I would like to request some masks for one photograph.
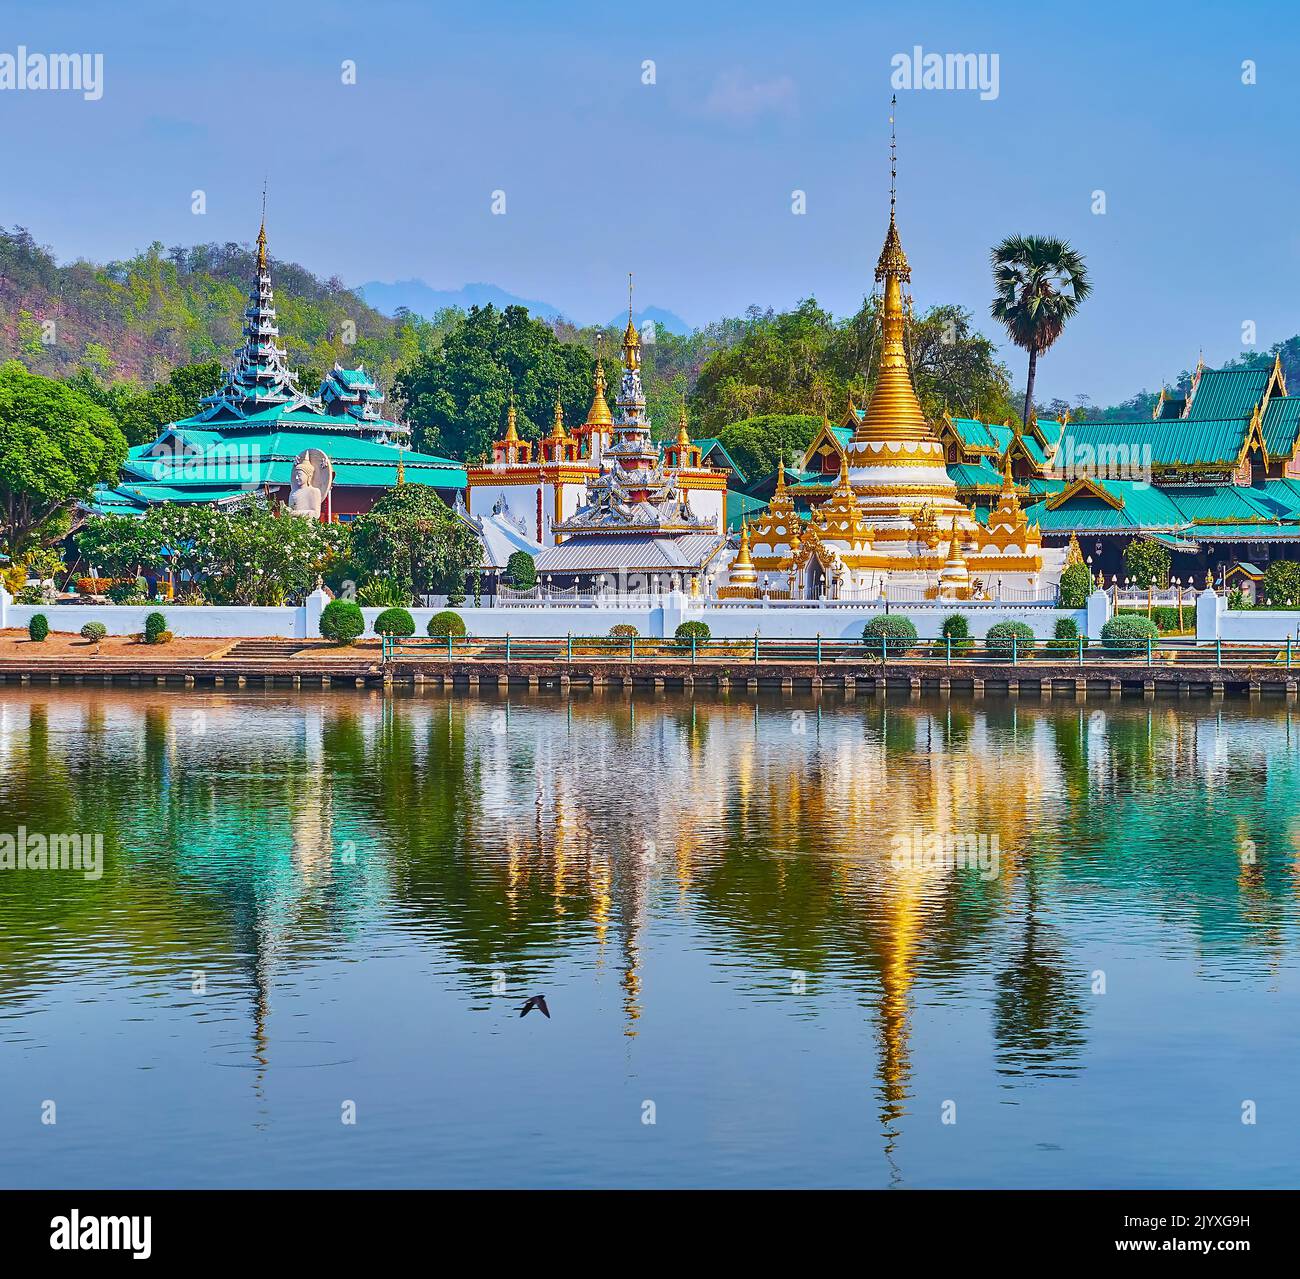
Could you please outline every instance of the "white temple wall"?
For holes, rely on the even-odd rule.
[[[614,625],[631,624],[645,637],[672,636],[682,621],[706,621],[714,637],[816,638],[859,638],[867,621],[885,611],[877,605],[823,607],[816,604],[763,606],[746,602],[702,605],[683,596],[659,596],[644,601],[609,599],[605,606],[579,607],[541,603],[513,606],[455,608],[471,635],[500,637],[509,634],[522,637],[606,636]],[[77,633],[87,621],[102,622],[112,636],[141,633],[148,613],[161,611],[175,636],[198,638],[272,637],[305,639],[319,638],[319,612],[329,597],[317,592],[300,607],[195,606],[172,604],[134,605],[15,605],[0,587],[0,627],[25,628],[34,614],[45,613],[53,632]],[[1051,638],[1058,617],[1072,617],[1085,632],[1088,610],[1061,610],[1039,606],[978,606],[948,601],[933,606],[890,605],[889,613],[910,618],[922,638],[938,638],[943,619],[958,611],[968,616],[971,635],[980,639],[995,622],[1013,620],[1028,622],[1038,637]],[[438,608],[411,608],[417,635],[425,636],[428,621]],[[381,608],[364,608],[368,637]]]

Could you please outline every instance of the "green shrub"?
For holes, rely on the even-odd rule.
[[[373,578],[361,585],[356,592],[356,602],[363,607],[396,608],[407,608],[412,602],[411,596],[399,583],[385,578]]]
[[[431,637],[463,636],[467,633],[464,621],[459,614],[449,610],[444,610],[433,615],[430,619],[427,626],[427,634]]]
[[[1148,640],[1158,639],[1158,631],[1154,624],[1144,616],[1134,615],[1121,615],[1112,618],[1103,626],[1101,636],[1103,645],[1108,655],[1117,656],[1132,656],[1146,653]]]
[[[56,596],[51,588],[38,584],[34,584],[21,587],[13,597],[16,604],[41,606],[56,603]]]
[[[100,643],[107,636],[107,628],[104,623],[91,621],[81,627],[80,633],[83,638],[96,644]]]
[[[506,577],[507,585],[516,590],[528,591],[533,589],[538,581],[534,557],[524,550],[519,550],[509,556],[506,566]]]
[[[49,635],[49,625],[47,617],[40,612],[32,616],[28,624],[28,631],[29,639],[35,642],[43,642]]]
[[[409,611],[401,607],[387,608],[377,616],[373,625],[374,632],[378,635],[409,636],[414,635],[416,629],[414,620]]]
[[[1072,618],[1058,618],[1054,628],[1054,638],[1046,642],[1045,647],[1048,652],[1055,654],[1078,654],[1080,635],[1076,621]],[[1087,647],[1086,637],[1083,642],[1083,648]]]
[[[912,622],[905,617],[894,615],[879,615],[869,620],[863,630],[863,642],[873,654],[880,656],[902,657],[914,647],[917,641],[917,631]]]
[[[988,629],[985,638],[986,648],[990,655],[1001,657],[1024,656],[1032,653],[1035,647],[1035,638],[1032,628],[1024,622],[1012,621],[1005,621],[996,624]]]
[[[1067,566],[1063,571],[1059,582],[1058,593],[1059,607],[1072,609],[1085,607],[1088,598],[1095,588],[1091,572],[1086,563],[1076,563]]]
[[[941,628],[941,637],[948,642],[943,645],[945,652],[950,651],[954,654],[965,654],[973,648],[973,642],[969,635],[969,623],[965,614],[951,614],[944,619]]]
[[[674,637],[678,640],[689,640],[706,641],[711,638],[711,631],[707,623],[700,621],[686,621],[677,626]]]
[[[639,637],[639,631],[635,625],[624,623],[622,624],[617,624],[610,629],[609,636],[612,638],[635,638]]]
[[[1248,610],[1252,607],[1243,588],[1235,587],[1229,591],[1227,606],[1229,610],[1236,611]]]
[[[163,642],[158,637],[167,632],[167,624],[165,616],[160,612],[152,612],[145,618],[144,636],[147,643],[156,643]]]
[[[350,645],[363,634],[365,627],[364,615],[359,605],[350,600],[335,599],[326,604],[322,611],[319,623],[320,632],[323,637],[337,645],[345,646]]]
[[[1173,605],[1161,605],[1152,607],[1150,618],[1160,633],[1169,633],[1178,631],[1178,608]],[[1184,624],[1194,626],[1194,602],[1184,603],[1183,615]],[[1147,615],[1146,608],[1139,609],[1121,609],[1116,616],[1132,617],[1139,616],[1145,619]]]
[[[109,600],[115,605],[142,603],[148,599],[148,585],[145,579],[137,578],[133,580],[115,582],[108,588],[107,593]]]

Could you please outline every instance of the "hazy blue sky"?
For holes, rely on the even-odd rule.
[[[61,259],[123,257],[149,244],[254,238],[263,175],[269,171],[272,252],[352,283],[418,277],[439,288],[480,280],[556,304],[581,320],[606,319],[622,303],[626,271],[637,273],[639,303],[666,306],[696,325],[754,303],[785,306],[810,293],[838,313],[853,310],[867,289],[887,219],[887,122],[892,56],[920,45],[926,52],[998,54],[1000,92],[900,92],[899,220],[918,306],[950,300],[970,307],[990,333],[988,247],[1010,231],[1063,234],[1088,256],[1096,292],[1059,347],[1039,365],[1042,396],[1088,394],[1101,403],[1172,378],[1203,350],[1211,363],[1233,356],[1249,319],[1263,347],[1300,329],[1296,292],[1300,228],[1294,155],[1300,51],[1291,8],[1280,4],[769,4],[399,3],[84,3],[4,0],[0,49],[104,53],[104,97],[89,103],[72,93],[0,92],[1,222],[25,225]],[[1242,85],[1242,60],[1256,60],[1258,84]],[[207,192],[207,214],[190,213],[192,190]],[[792,190],[807,192],[807,214],[791,214]],[[506,216],[490,213],[493,190],[506,191]],[[342,84],[342,60],[356,61],[357,84]],[[642,60],[656,61],[656,84],[642,84]],[[1092,213],[1093,191],[1106,192],[1105,216]]]

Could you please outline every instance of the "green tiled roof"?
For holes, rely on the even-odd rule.
[[[997,467],[986,457],[982,457],[975,463],[949,464],[947,468],[949,476],[957,486],[959,490],[993,486],[1000,487],[1002,483],[1002,476]]]
[[[1242,418],[1183,420],[1176,423],[1163,421],[1105,422],[1088,421],[1071,423],[1063,430],[1056,464],[1083,469],[1089,457],[1095,459],[1097,468],[1103,470],[1107,465],[1141,467],[1148,461],[1155,467],[1174,467],[1196,465],[1235,465],[1245,439],[1246,423]]]
[[[1262,398],[1272,375],[1271,367],[1225,370],[1203,370],[1192,399],[1186,422],[1213,421],[1233,418],[1246,419]]]
[[[710,454],[720,455],[723,464],[731,470],[739,483],[744,484],[746,480],[746,476],[717,437],[705,437],[692,441],[700,449],[702,458],[709,458]]]
[[[1300,542],[1300,525],[1295,524],[1283,525],[1265,523],[1259,524],[1218,525],[1198,526],[1188,532],[1188,536],[1199,542],[1241,541],[1250,542],[1273,542],[1277,541]]]
[[[1264,413],[1262,426],[1265,443],[1270,459],[1289,457],[1294,447],[1297,433],[1300,428],[1300,394],[1285,397],[1273,395]]]
[[[737,526],[742,518],[752,520],[763,511],[767,509],[768,503],[762,500],[734,490],[728,490],[725,495],[725,520],[728,527]]]

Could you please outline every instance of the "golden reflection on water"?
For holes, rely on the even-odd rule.
[[[278,969],[382,925],[437,939],[468,972],[484,964],[543,971],[549,954],[590,952],[593,967],[617,971],[623,1035],[634,1039],[654,1000],[642,974],[647,936],[666,920],[689,918],[718,963],[743,966],[756,989],[774,972],[815,972],[854,991],[875,1028],[874,1086],[888,1155],[909,1101],[916,983],[924,976],[944,991],[985,982],[1001,1068],[1010,1074],[1072,1071],[1087,1040],[1086,955],[1076,954],[1079,922],[1102,937],[1122,937],[1130,911],[1165,920],[1170,950],[1210,962],[1280,965],[1292,956],[1300,861],[1292,713],[1283,702],[1252,708],[1157,704],[769,699],[596,696],[513,701],[428,695],[197,694],[0,688],[0,830],[104,830],[109,858],[100,884],[28,874],[0,879],[0,982],[11,997],[29,997],[58,972],[52,934],[108,961],[143,965],[200,949],[245,974],[252,988],[252,1056],[265,1066]],[[997,848],[997,876],[941,864],[898,864],[893,841],[975,836]]]

